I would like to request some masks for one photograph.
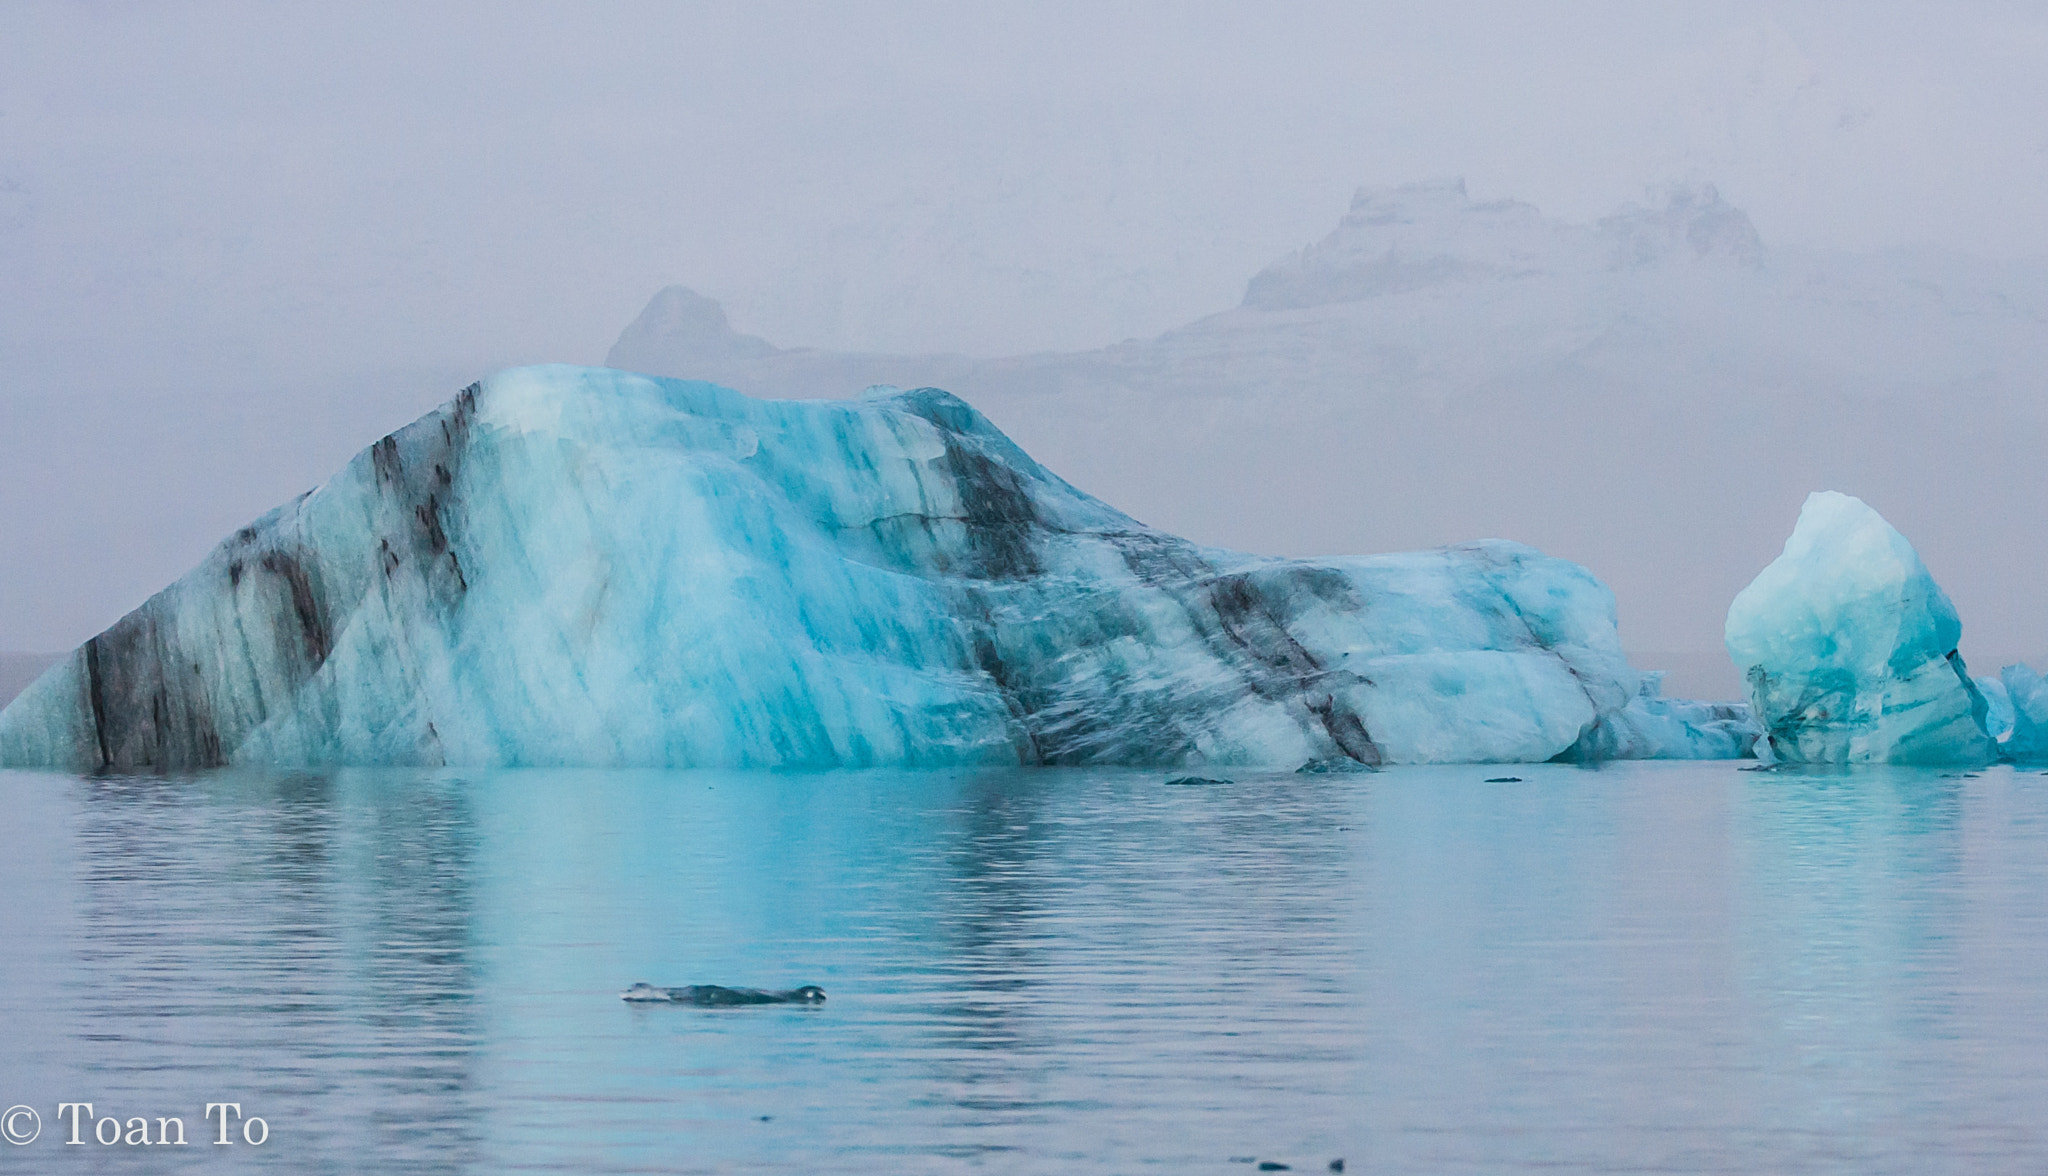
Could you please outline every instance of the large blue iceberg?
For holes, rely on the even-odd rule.
[[[231,536],[198,567],[44,675],[0,716],[0,763],[92,770],[180,769],[216,765],[460,765],[815,766],[1075,763],[1349,768],[1403,762],[1741,755],[1754,734],[1743,708],[1663,701],[1620,653],[1612,594],[1581,567],[1499,540],[1387,557],[1287,561],[1203,548],[1144,526],[1050,475],[965,403],[940,390],[876,391],[857,401],[759,401],[719,387],[599,369],[543,366],[500,373],[362,453],[332,480]]]
[[[1999,752],[1987,728],[1991,707],[1957,651],[1962,628],[1957,613],[1907,540],[1862,500],[1833,491],[1811,494],[1781,555],[1734,599],[1726,621],[1726,642],[1730,655],[1747,676],[1751,709],[1764,730],[1758,754],[1796,763],[1986,763]]]

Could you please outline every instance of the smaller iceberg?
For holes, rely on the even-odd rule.
[[[2048,681],[2025,664],[2015,664],[2004,668],[1997,682],[2004,699],[2003,713],[1999,716],[2005,731],[1995,730],[2003,756],[2017,763],[2038,764],[2048,761]]]
[[[1886,763],[1983,764],[1999,753],[1987,729],[1989,705],[1956,651],[1962,627],[1956,611],[1907,540],[1862,500],[1834,491],[1810,495],[1782,554],[1733,600],[1726,623],[1726,646],[1737,667],[1746,672],[1751,710],[1763,729],[1758,755],[1799,763]]]

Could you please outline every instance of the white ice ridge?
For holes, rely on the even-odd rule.
[[[222,765],[575,765],[813,767],[998,763],[1356,767],[1380,763],[1742,754],[1753,735],[1743,709],[1658,700],[1619,651],[1613,595],[1583,568],[1501,540],[1381,557],[1285,560],[1204,548],[1144,526],[1049,474],[965,403],[938,389],[875,392],[857,401],[756,400],[714,385],[557,365],[502,372],[362,453],[331,481],[234,534],[193,571],[59,664],[0,715],[0,763],[81,769],[160,770]]]
[[[1991,708],[1958,655],[1961,620],[1908,541],[1862,500],[1837,492],[1820,492],[1809,496],[1782,554],[1733,600],[1725,636],[1730,655],[1747,676],[1752,711],[1765,730],[1758,752],[1791,762],[1980,764],[1993,758],[1997,750],[1986,728]]]

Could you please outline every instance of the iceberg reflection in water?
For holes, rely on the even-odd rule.
[[[1484,766],[1405,768],[1370,775],[1239,777],[1209,788],[1167,788],[1162,773],[1066,770],[904,773],[360,772],[204,775],[167,781],[0,772],[0,933],[0,1097],[41,1106],[45,1137],[22,1151],[61,1154],[56,1102],[89,1099],[102,1115],[183,1115],[200,1140],[204,1102],[236,1100],[272,1130],[264,1148],[92,1149],[109,1170],[646,1171],[1245,1171],[1233,1155],[1361,1171],[1497,1172],[1557,1168],[1899,1172],[2039,1169],[2048,1149],[2048,779],[1997,767],[1975,776],[1883,767],[1807,776],[1707,763],[1518,766],[1521,782],[1488,783]],[[617,994],[638,978],[774,988],[815,981],[832,994],[818,1007],[634,1008]]]

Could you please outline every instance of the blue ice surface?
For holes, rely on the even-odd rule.
[[[1987,735],[2003,748],[2008,746],[2015,731],[2017,718],[2011,694],[2002,677],[1975,677],[1974,684],[1987,703],[1984,724]],[[2022,666],[2009,668],[2026,669]]]
[[[1755,734],[1742,708],[1661,700],[1620,652],[1613,594],[1582,567],[1495,539],[1409,554],[1293,561],[1205,548],[1147,527],[1049,474],[971,407],[939,389],[875,390],[858,400],[759,400],[715,385],[556,365],[504,371],[355,457],[334,479],[233,535],[193,571],[54,668],[0,715],[0,763],[93,770],[258,765],[829,767],[1066,763],[1356,768],[1384,763],[1741,756]]]
[[[1736,666],[1747,673],[1751,710],[1764,729],[1757,753],[1797,763],[1873,763],[1982,764],[1996,757],[1998,749],[1987,727],[1992,708],[1957,652],[1962,627],[1956,612],[1909,542],[1865,502],[1830,490],[1809,496],[1782,553],[1730,604],[1725,641]]]
[[[2010,730],[2001,737],[2001,748],[2005,757],[2017,763],[2034,764],[2048,762],[2048,681],[2025,664],[2005,666],[1998,681],[2006,700]]]

